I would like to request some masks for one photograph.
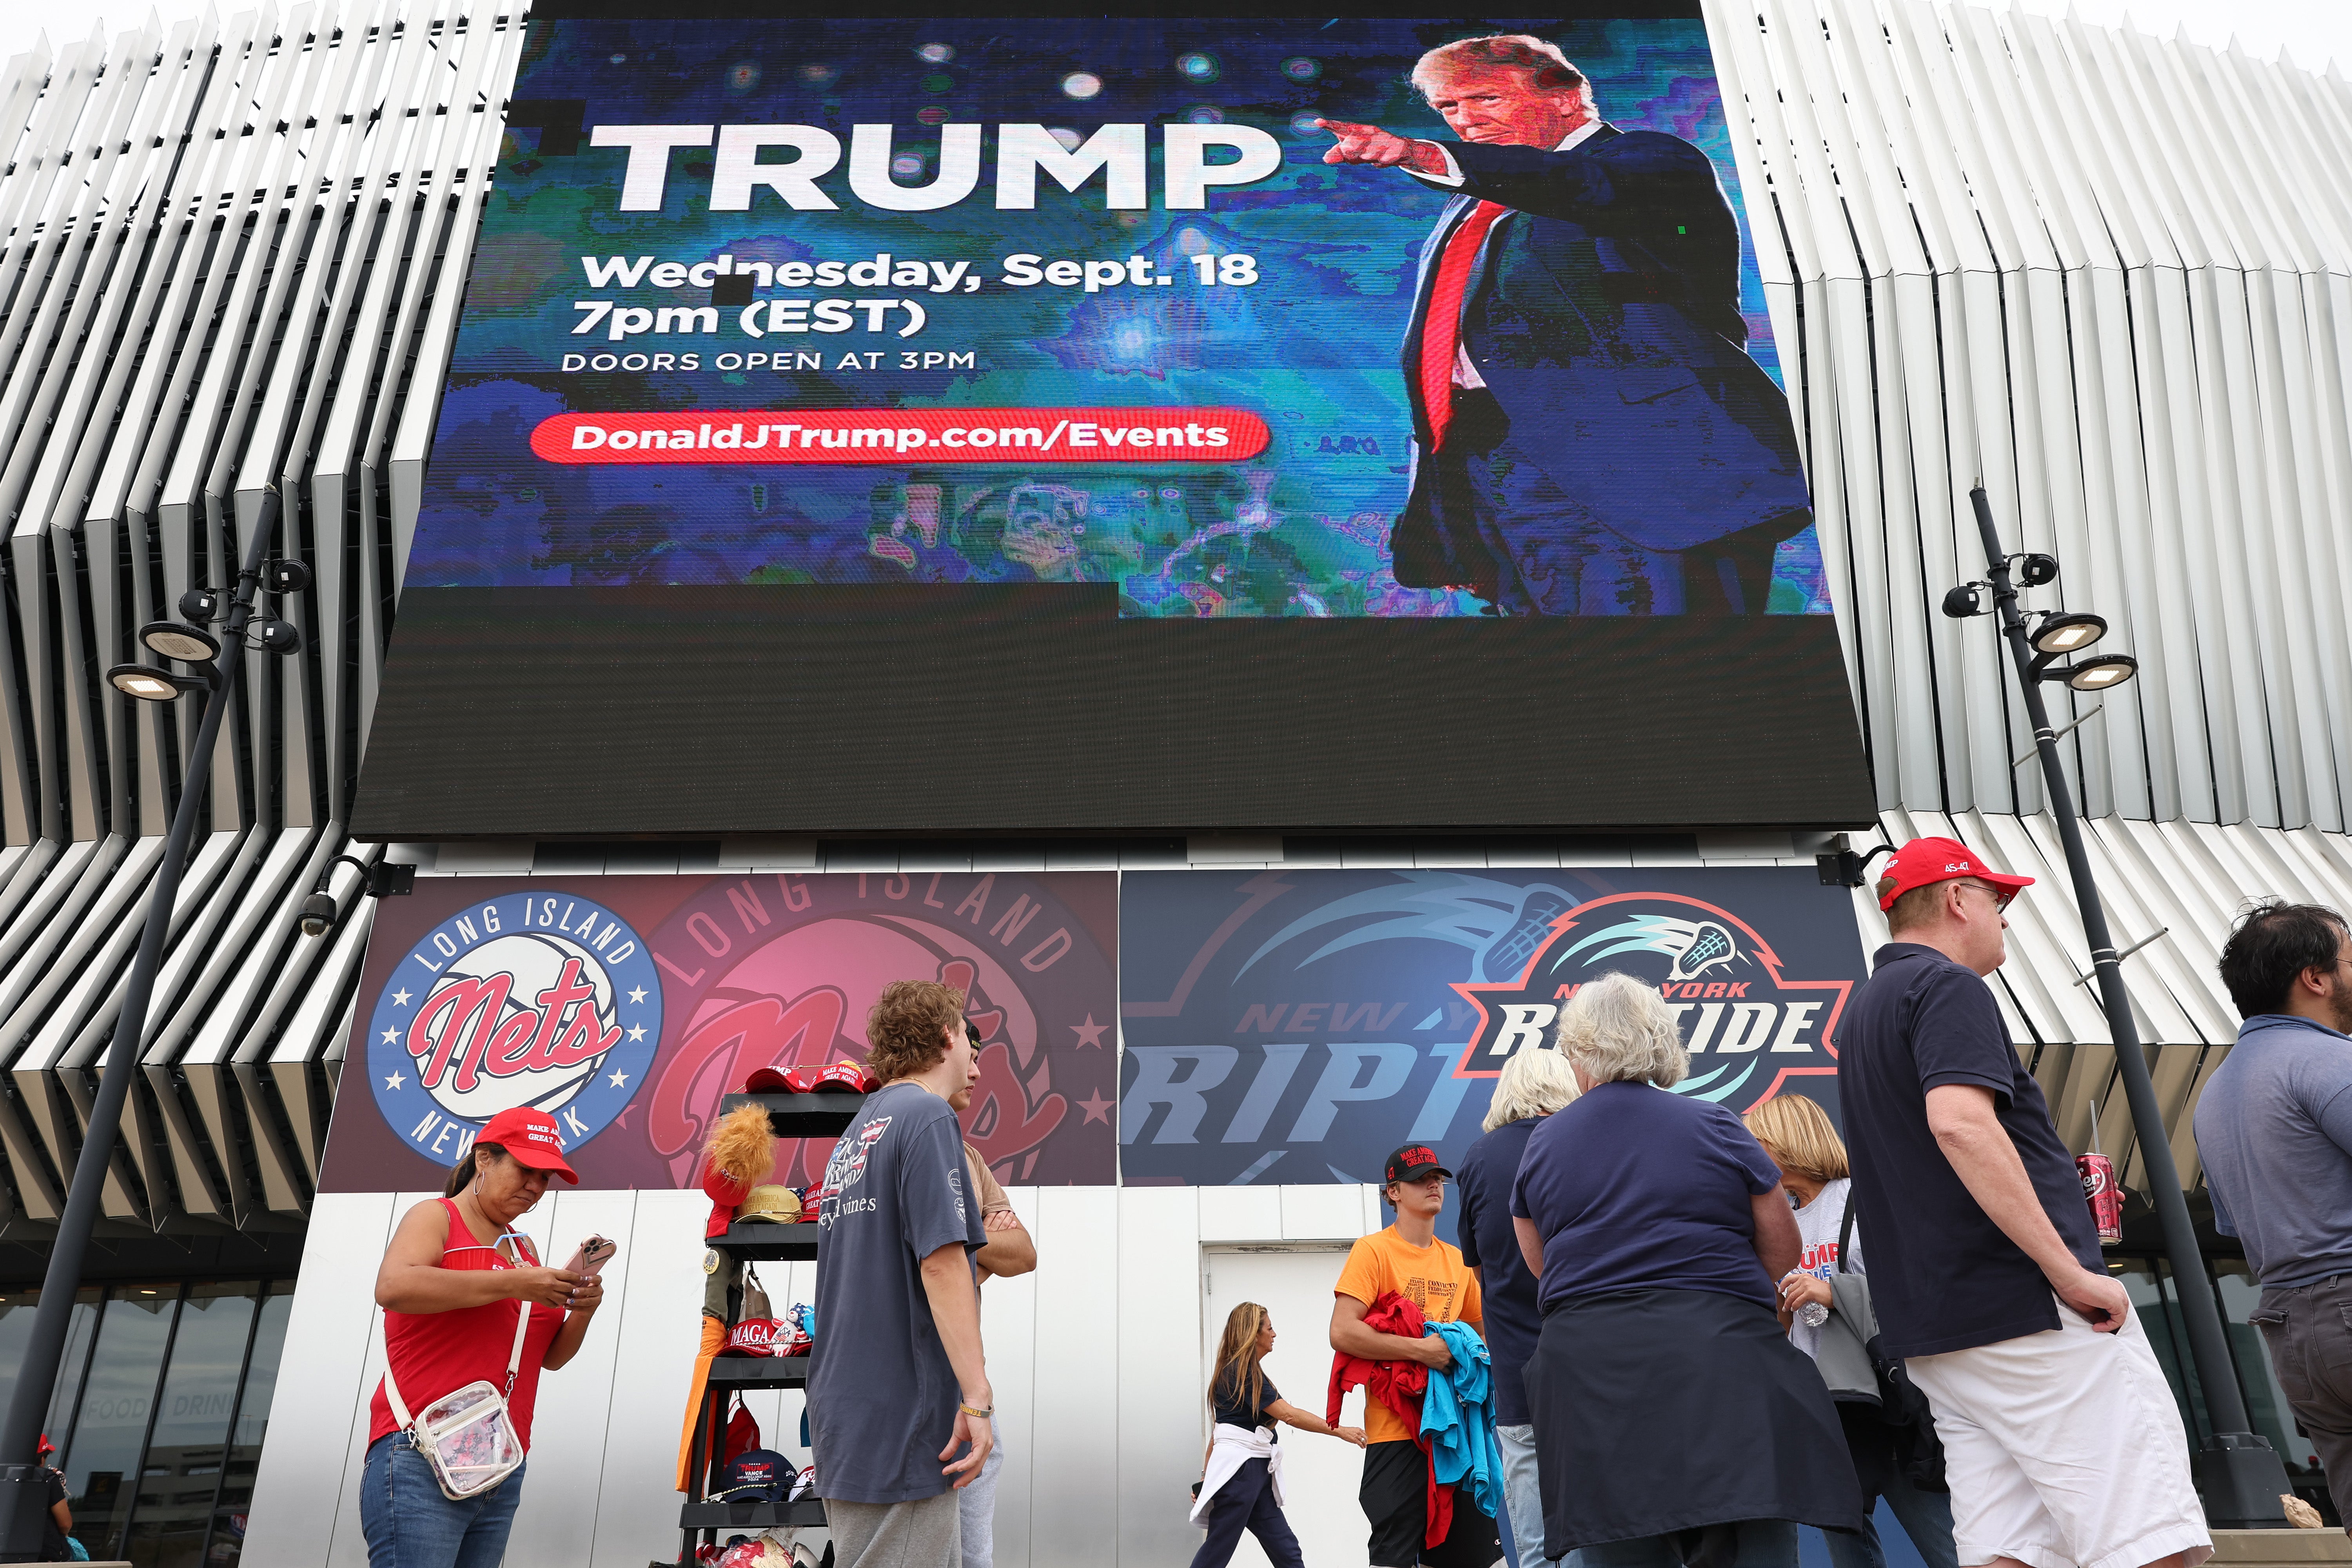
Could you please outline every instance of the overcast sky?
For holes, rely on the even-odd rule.
[[[2168,38],[2184,25],[2190,39],[2217,47],[2227,45],[2233,32],[2246,49],[2263,58],[2274,58],[2284,47],[2295,63],[2318,70],[2339,59],[2352,75],[2352,5],[2344,0],[2239,0],[2223,6],[2206,0],[2073,0],[2085,20],[2112,26],[2126,22]],[[28,48],[46,27],[52,46],[85,34],[103,16],[112,31],[131,26],[142,14],[140,7],[119,0],[0,0],[0,60]],[[198,7],[183,0],[165,0],[159,10],[166,24],[196,13]],[[2068,0],[2020,0],[2030,9],[2055,15],[2068,9]]]

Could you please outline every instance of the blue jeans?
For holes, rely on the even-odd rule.
[[[1888,1483],[1883,1497],[1917,1549],[1927,1568],[1958,1568],[1949,1494],[1920,1491],[1897,1473]],[[1885,1568],[1886,1561],[1874,1521],[1862,1535],[1832,1531],[1822,1531],[1832,1568]]]
[[[1783,1521],[1751,1521],[1738,1524],[1734,1568],[1798,1568],[1799,1545],[1796,1523]],[[1681,1568],[1683,1557],[1675,1535],[1659,1535],[1580,1548],[1576,1554],[1584,1568]]]
[[[1505,1507],[1517,1568],[1544,1568],[1561,1560],[1545,1558],[1543,1552],[1545,1533],[1537,1455],[1531,1425],[1498,1426],[1495,1428],[1504,1468]]]
[[[525,1467],[520,1468],[487,1493],[466,1501],[452,1501],[443,1493],[430,1468],[405,1434],[396,1433],[377,1439],[368,1449],[363,1468],[360,1510],[371,1568],[499,1568],[517,1510]]]

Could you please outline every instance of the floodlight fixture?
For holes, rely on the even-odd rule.
[[[2059,574],[2059,564],[2055,558],[2045,553],[2027,552],[2013,558],[2016,562],[2016,575],[2021,585],[2027,587],[2040,587],[2057,580]]]
[[[208,588],[198,587],[187,590],[179,597],[178,610],[184,620],[203,624],[209,623],[218,618],[223,610],[223,600],[219,591]]]
[[[274,595],[299,593],[308,588],[313,581],[309,568],[299,561],[280,559],[270,562],[264,569],[263,584],[266,591]]]
[[[275,618],[256,620],[253,626],[257,647],[266,651],[278,655],[289,655],[299,650],[302,645],[300,633],[290,622]]]
[[[125,664],[113,667],[108,672],[109,683],[124,695],[142,700],[162,702],[173,700],[185,692],[205,689],[207,682],[197,679],[177,675],[154,667],[142,664]]]
[[[209,664],[217,658],[220,648],[219,642],[207,632],[174,622],[164,621],[148,624],[140,629],[139,639],[149,650],[166,658],[190,664]]]
[[[1953,587],[1944,595],[1941,605],[1942,614],[1950,618],[1966,618],[1986,613],[1981,584],[1970,583]]]
[[[2104,618],[2094,614],[2058,612],[2045,616],[2028,639],[2038,654],[2063,655],[2078,652],[2099,641],[2110,628]]]

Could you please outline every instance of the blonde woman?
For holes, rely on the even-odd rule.
[[[1456,1180],[1460,1215],[1458,1226],[1463,1259],[1477,1279],[1484,1304],[1484,1328],[1491,1356],[1494,1420],[1504,1468],[1504,1506],[1522,1568],[1542,1568],[1544,1534],[1533,1430],[1521,1372],[1536,1347],[1541,1326],[1536,1278],[1519,1254],[1511,1213],[1511,1189],[1530,1137],[1544,1120],[1578,1098],[1579,1089],[1568,1059],[1555,1049],[1521,1049],[1508,1059],[1496,1079],[1482,1137],[1463,1155]]]
[[[1828,1275],[1840,1271],[1864,1273],[1859,1231],[1846,1234],[1842,1265],[1840,1244],[1851,1187],[1847,1150],[1823,1109],[1809,1098],[1783,1094],[1750,1109],[1743,1121],[1780,1172],[1795,1213],[1801,1246],[1800,1263],[1780,1281],[1781,1309],[1792,1314],[1807,1302],[1835,1309]],[[1836,1405],[1866,1506],[1884,1497],[1929,1568],[1957,1568],[1950,1494],[1920,1489],[1906,1476],[1893,1432],[1881,1418],[1877,1404],[1840,1399]],[[1874,1524],[1857,1535],[1825,1532],[1832,1568],[1884,1568],[1886,1561]],[[1817,1354],[1822,1329],[1791,1317],[1789,1339],[1810,1357]]]
[[[1192,1562],[1192,1568],[1225,1568],[1244,1531],[1255,1535],[1274,1568],[1304,1568],[1300,1547],[1281,1510],[1276,1425],[1339,1437],[1362,1449],[1367,1435],[1358,1427],[1330,1426],[1318,1415],[1286,1403],[1265,1374],[1262,1362],[1275,1343],[1275,1331],[1265,1308],[1252,1301],[1235,1306],[1223,1329],[1208,1397],[1214,1423],[1192,1517],[1208,1534]]]
[[[1798,1568],[1798,1523],[1857,1532],[1866,1520],[1836,1413],[1821,1376],[1781,1334],[1775,1282],[1799,1261],[1799,1236],[1778,1171],[1734,1113],[1705,1100],[1668,1092],[1688,1071],[1675,1017],[1654,985],[1613,973],[1582,985],[1564,1008],[1559,1040],[1583,1093],[1534,1130],[1513,1186],[1514,1226],[1526,1264],[1537,1274],[1544,1326],[1523,1375],[1538,1451],[1547,1556],[1579,1551],[1583,1568],[1675,1568],[1694,1560],[1736,1568]]]

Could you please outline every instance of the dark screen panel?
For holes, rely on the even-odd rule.
[[[1666,650],[1654,624],[1601,620],[1139,622],[1117,618],[1111,589],[1033,586],[893,588],[409,589],[368,750],[352,831],[371,841],[588,835],[892,834],[1310,828],[1572,829],[1865,825],[1874,810],[1830,617],[1684,619]]]

